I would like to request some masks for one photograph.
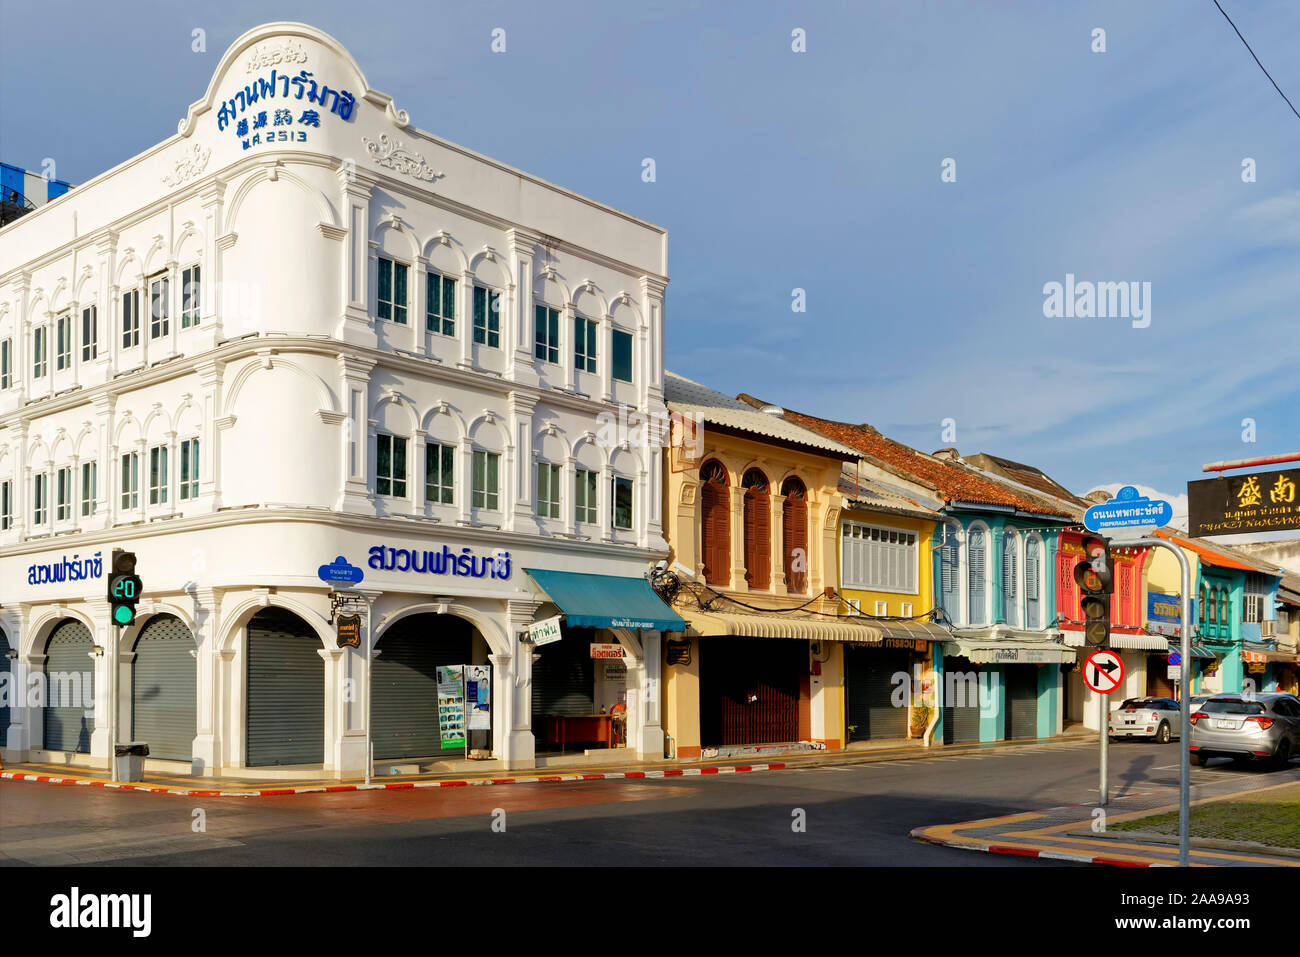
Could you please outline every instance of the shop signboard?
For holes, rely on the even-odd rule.
[[[490,711],[490,669],[488,665],[465,665],[464,670],[466,707],[468,712],[468,730],[491,730]]]
[[[461,749],[466,748],[466,703],[464,683],[464,666],[437,666],[437,685],[441,746],[442,750]]]
[[[1198,481],[1188,482],[1189,529],[1191,537],[1201,537],[1243,533],[1300,530],[1300,468],[1265,472],[1258,472]]]
[[[592,643],[590,646],[590,656],[594,659],[622,659],[624,656],[624,651],[622,645],[617,643]]]

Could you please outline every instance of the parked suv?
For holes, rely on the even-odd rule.
[[[1300,753],[1300,701],[1293,695],[1282,693],[1221,695],[1210,698],[1199,711],[1192,713],[1189,746],[1191,761],[1201,767],[1213,756],[1224,756],[1239,760],[1270,760],[1280,767],[1285,767],[1293,754]]]
[[[1123,737],[1139,737],[1154,738],[1158,743],[1165,744],[1178,735],[1181,714],[1179,703],[1169,698],[1147,696],[1147,697],[1127,699],[1116,709],[1110,712],[1108,732],[1112,739]]]

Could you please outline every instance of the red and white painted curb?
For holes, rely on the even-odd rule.
[[[608,772],[590,772],[520,777],[503,777],[444,780],[405,781],[384,783],[294,786],[228,791],[113,782],[96,779],[65,777],[17,772],[0,772],[0,779],[67,785],[89,786],[185,796],[208,797],[258,797],[313,793],[330,793],[375,790],[396,790],[518,784],[557,783],[609,780],[636,780],[783,770],[786,764],[774,762],[759,764],[653,769],[642,771]]]
[[[1050,850],[1045,850],[975,842],[939,839],[924,833],[930,828],[918,828],[909,833],[912,838],[933,845],[980,852],[1084,863],[1126,867],[1163,867],[1174,865],[1155,862],[1132,861],[1109,857]]]

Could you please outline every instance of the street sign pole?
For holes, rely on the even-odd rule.
[[[1181,688],[1180,703],[1180,788],[1179,813],[1179,867],[1189,866],[1190,783],[1190,682],[1184,681]],[[1181,549],[1168,540],[1152,537],[1146,537],[1124,542],[1125,545],[1160,547],[1172,552],[1180,564],[1182,577],[1181,637],[1181,661],[1185,673],[1191,658],[1191,616],[1190,601],[1192,593],[1191,571],[1188,559]]]
[[[1101,715],[1099,720],[1100,734],[1099,744],[1100,754],[1099,806],[1106,807],[1109,801],[1108,780],[1109,738],[1108,730],[1109,716],[1109,693],[1105,693],[1100,696]]]

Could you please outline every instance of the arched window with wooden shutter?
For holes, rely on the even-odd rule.
[[[791,477],[785,480],[781,488],[783,516],[783,561],[787,591],[791,593],[802,593],[807,590],[808,552],[808,517],[806,488],[800,479]]]
[[[937,551],[939,568],[941,604],[950,622],[960,625],[959,570],[959,553],[961,529],[957,523],[949,523],[940,529],[940,533],[944,536],[942,545]]]
[[[973,528],[969,531],[968,540],[969,598],[969,621],[971,625],[987,624],[986,553],[986,534],[982,528]]]
[[[700,472],[701,483],[700,508],[702,557],[705,581],[712,585],[726,586],[730,584],[730,531],[729,478],[725,467],[716,460],[710,460],[703,465]]]
[[[1020,598],[1019,577],[1019,534],[1013,530],[1006,530],[1003,535],[1003,610],[1006,623],[1012,627],[1019,627],[1020,621],[1019,602]]]
[[[741,480],[744,488],[744,553],[746,582],[751,589],[763,590],[770,588],[771,546],[771,516],[769,482],[765,474],[757,469],[749,469]]]
[[[1026,628],[1039,629],[1044,627],[1041,617],[1042,602],[1040,597],[1041,577],[1041,542],[1037,535],[1030,535],[1026,541],[1025,586]]]

